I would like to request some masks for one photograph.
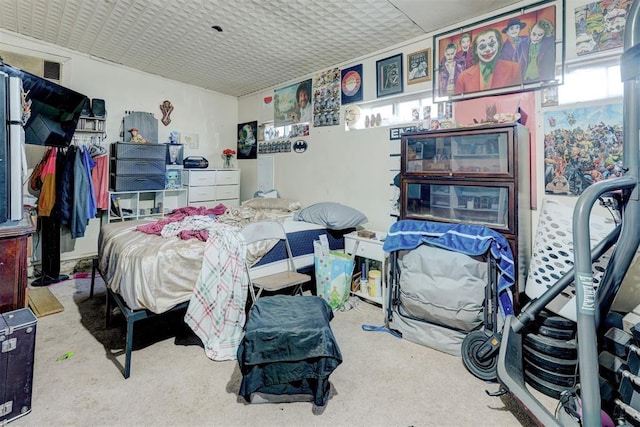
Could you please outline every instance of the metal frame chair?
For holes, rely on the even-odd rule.
[[[286,249],[287,260],[287,269],[284,271],[259,277],[252,277],[251,272],[251,266],[245,261],[245,267],[250,283],[249,289],[252,300],[252,306],[261,295],[263,291],[274,292],[284,289],[294,287],[293,295],[297,293],[302,294],[302,285],[311,282],[311,276],[297,272],[294,264],[292,252],[284,229],[280,223],[275,221],[260,221],[247,224],[242,228],[241,232],[248,246],[253,243],[268,240],[274,240],[283,241]]]

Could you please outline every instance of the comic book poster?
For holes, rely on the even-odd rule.
[[[603,0],[586,4],[575,9],[576,43],[576,50],[578,56],[586,55],[623,46],[624,31],[627,15],[632,2],[631,0]]]
[[[623,133],[623,110],[622,103],[608,103],[608,104],[577,108],[552,110],[544,112],[544,174],[546,194],[580,195],[586,187],[596,182],[622,175]]]

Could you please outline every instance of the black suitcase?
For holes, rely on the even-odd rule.
[[[27,414],[31,411],[32,388],[36,327],[37,319],[29,308],[24,308],[0,314],[0,341],[2,345],[0,355],[0,423],[4,424]]]

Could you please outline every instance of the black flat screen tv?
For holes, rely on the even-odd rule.
[[[25,133],[25,143],[44,146],[65,147],[70,146],[83,106],[87,100],[87,96],[25,71],[5,64],[1,69],[11,76],[17,76],[21,78],[26,102],[31,102],[30,110],[31,114],[24,127]]]

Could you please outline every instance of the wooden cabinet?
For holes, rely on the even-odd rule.
[[[240,194],[240,171],[237,169],[185,169],[183,172],[183,185],[187,186],[188,196],[188,205],[198,207],[203,206],[209,208],[213,208],[219,204],[224,204],[227,208],[239,206]]]
[[[35,232],[35,228],[30,220],[30,216],[25,214],[23,220],[19,222],[8,222],[0,225],[0,313],[2,313],[26,307],[27,305],[27,268],[30,239],[31,235]]]
[[[456,223],[464,223],[487,226],[503,234],[509,242],[516,262],[518,291],[523,292],[531,246],[530,204],[529,133],[527,128],[517,123],[487,125],[469,128],[447,129],[404,135],[402,139],[400,194],[400,218]]]

